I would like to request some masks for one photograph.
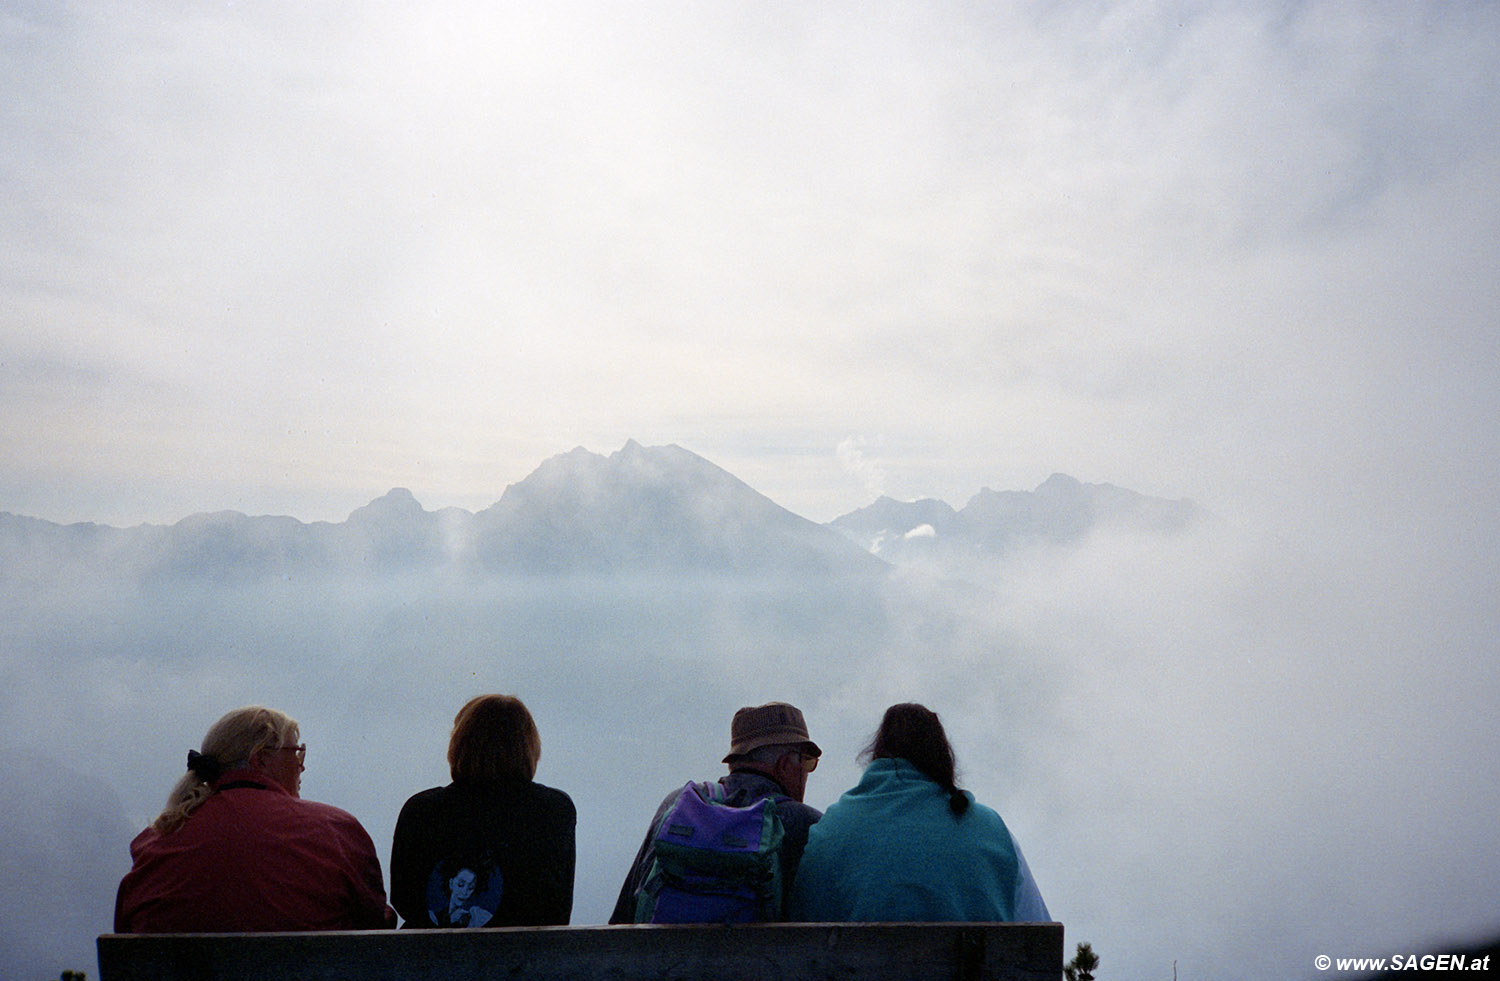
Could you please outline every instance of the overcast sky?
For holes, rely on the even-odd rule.
[[[1219,506],[1280,508],[1329,487],[1453,508],[1471,481],[1490,502],[1496,473],[1500,8],[1488,3],[572,4],[135,2],[119,5],[4,0],[0,31],[0,509],[61,521],[164,522],[219,508],[336,520],[393,486],[409,486],[427,507],[481,508],[555,452],[677,442],[717,462],[793,511],[823,522],[885,494],[964,501],[982,487],[1031,489],[1053,471]]]

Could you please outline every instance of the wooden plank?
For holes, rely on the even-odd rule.
[[[872,979],[878,981],[949,978],[971,981],[1058,981],[1064,956],[1062,924],[799,924],[514,928],[487,930],[424,930],[259,934],[104,935],[98,941],[101,981],[329,981],[351,978],[385,981],[458,981],[522,977],[539,981],[656,981],[783,981],[787,979]]]

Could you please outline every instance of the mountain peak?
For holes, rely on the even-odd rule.
[[[731,571],[851,568],[869,569],[867,558],[832,531],[783,509],[717,465],[677,445],[646,447],[632,439],[607,458],[580,448],[548,460],[527,478],[506,488],[499,502],[478,515],[477,551],[488,565],[537,571],[606,570],[641,567]]]
[[[1052,474],[1037,487],[1035,493],[1045,495],[1069,494],[1078,492],[1084,485],[1078,480],[1068,475],[1058,472]]]
[[[384,495],[357,509],[350,514],[349,521],[358,524],[375,521],[380,522],[418,517],[428,514],[409,489],[402,487],[395,487]]]

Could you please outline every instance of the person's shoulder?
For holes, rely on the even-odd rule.
[[[570,795],[560,789],[534,782],[529,785],[532,796],[547,806],[568,814],[576,815],[576,807]]]
[[[780,797],[774,801],[778,812],[784,817],[789,814],[800,816],[810,822],[815,822],[822,818],[823,812],[803,802],[797,801],[789,797]]]
[[[353,816],[349,812],[335,805],[319,801],[303,798],[292,798],[290,806],[306,814],[326,817],[334,819]]]
[[[658,813],[662,813],[679,800],[688,787],[695,785],[706,789],[711,787],[712,781],[694,781],[684,785],[679,785],[666,792],[661,801],[658,808]]]
[[[970,800],[970,805],[963,816],[966,823],[974,830],[999,835],[1009,835],[1008,827],[997,810],[976,800],[971,793],[967,792]]]
[[[411,807],[429,806],[438,803],[446,797],[451,789],[451,785],[447,786],[436,786],[423,790],[411,795],[404,806]]]
[[[962,792],[968,797],[970,804],[967,812],[985,816],[984,820],[1003,823],[1000,814],[994,808],[979,801],[972,792],[966,790]]]
[[[357,828],[363,832],[363,826],[353,814],[335,805],[301,798],[291,798],[291,807],[303,817],[321,821],[333,825]]]
[[[145,850],[149,848],[161,839],[162,835],[151,826],[146,826],[131,842],[129,848],[130,853],[133,858],[137,857]]]

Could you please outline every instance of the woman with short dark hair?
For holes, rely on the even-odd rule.
[[[534,777],[541,753],[540,736],[533,718],[523,703],[513,696],[487,695],[470,699],[456,716],[448,750],[448,760],[452,778],[480,782],[514,780],[531,781]]]
[[[923,705],[905,703],[889,707],[876,734],[860,757],[869,761],[860,783],[827,809],[821,821],[812,827],[790,898],[790,918],[809,922],[901,922],[1050,921],[1048,912],[1018,845],[999,815],[956,786],[954,754],[938,715]]]
[[[533,781],[542,749],[538,729],[527,707],[515,696],[493,694],[474,697],[457,712],[447,752],[452,783],[416,794],[404,804],[396,825],[392,850],[392,902],[408,927],[563,925],[570,921],[574,880],[576,811],[568,794]]]

